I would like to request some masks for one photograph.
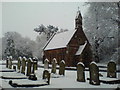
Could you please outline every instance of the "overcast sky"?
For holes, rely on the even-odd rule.
[[[82,15],[86,12],[86,7],[82,5],[85,3],[79,2],[60,2],[3,2],[2,5],[2,34],[9,31],[15,31],[19,33],[23,36],[25,37],[29,37],[34,40],[38,34],[39,33],[33,32],[34,28],[38,27],[38,25],[42,24],[46,26],[48,25],[52,25],[57,26],[60,28],[72,30],[70,29],[74,29],[74,21],[78,7],[79,5]]]

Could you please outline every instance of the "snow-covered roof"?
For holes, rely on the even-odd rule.
[[[78,50],[75,55],[80,55],[84,49],[87,44],[87,40],[84,45],[80,45]]]
[[[45,50],[50,50],[60,48],[66,47],[69,42],[73,36],[76,31],[77,30],[69,30],[64,32],[58,33],[56,33],[46,46],[44,49]]]

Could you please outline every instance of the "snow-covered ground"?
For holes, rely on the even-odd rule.
[[[87,71],[85,71],[85,74],[86,82],[78,82],[76,81],[77,75],[77,71],[66,70],[65,72],[65,76],[60,76],[58,75],[58,71],[57,69],[57,74],[55,75],[51,74],[51,76],[50,85],[43,86],[37,87],[32,87],[35,88],[92,88],[90,89],[97,88],[95,89],[102,88],[109,88],[109,90],[112,89],[110,90],[115,90],[112,88],[117,88],[118,86],[118,84],[105,84],[101,83],[100,85],[90,85],[88,80],[86,79],[89,78],[89,72]],[[18,75],[16,76],[23,76],[24,77],[23,73],[22,75],[20,74],[22,73],[10,72],[0,72],[0,75],[9,76],[7,75],[11,76],[15,76]],[[1,79],[0,77],[0,81],[2,81],[2,87],[5,88],[14,88],[12,87],[8,84],[8,83],[10,79]],[[36,73],[38,80],[36,83],[38,83],[38,81],[42,80],[42,74],[44,69],[42,68],[38,68],[38,71],[37,69]],[[109,78],[107,77],[107,73],[105,72],[99,72],[104,76],[99,78],[102,80],[117,80],[119,78],[120,78],[120,77],[115,78]],[[1,66],[4,67],[0,69],[0,70],[3,69],[1,70],[6,70],[5,65],[0,65],[1,68]],[[25,84],[25,82],[22,78],[21,80],[19,79],[18,81],[22,83],[23,81]],[[120,73],[117,73],[117,76],[120,76]],[[26,83],[31,83],[30,82],[30,80],[27,81],[29,82],[26,82]],[[52,70],[50,69],[49,69],[50,71]]]

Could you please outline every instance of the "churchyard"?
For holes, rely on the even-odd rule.
[[[117,67],[118,67],[115,62],[111,61],[110,61],[106,64],[101,66],[92,61],[89,66],[90,67],[85,67],[83,63],[81,62],[80,61],[77,65],[77,67],[66,67],[65,65],[65,61],[63,60],[62,59],[59,65],[57,64],[57,60],[54,58],[51,65],[50,66],[49,61],[50,60],[46,59],[45,60],[44,64],[43,64],[35,59],[23,57],[19,57],[18,60],[13,60],[12,57],[7,58],[9,59],[3,61],[2,59],[0,62],[0,79],[1,83],[0,87],[5,90],[10,89],[8,88],[15,89],[20,88],[20,90],[26,88],[55,88],[59,89],[72,88],[87,88],[91,89],[96,88],[96,89],[101,88],[108,88],[112,90],[118,90],[116,89],[120,88],[120,72]]]

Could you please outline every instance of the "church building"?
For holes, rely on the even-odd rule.
[[[43,59],[44,61],[47,58],[50,62],[51,63],[53,59],[53,58],[57,58],[56,59],[58,63],[58,65],[61,60],[64,60],[66,64],[66,66],[76,66],[79,61],[83,62],[86,65],[84,66],[88,66],[89,64],[92,60],[92,55],[91,46],[83,30],[82,25],[82,17],[80,12],[78,9],[77,14],[75,20],[75,28],[74,30],[70,30],[62,32],[56,33],[50,38],[46,44],[43,49],[44,54]]]

